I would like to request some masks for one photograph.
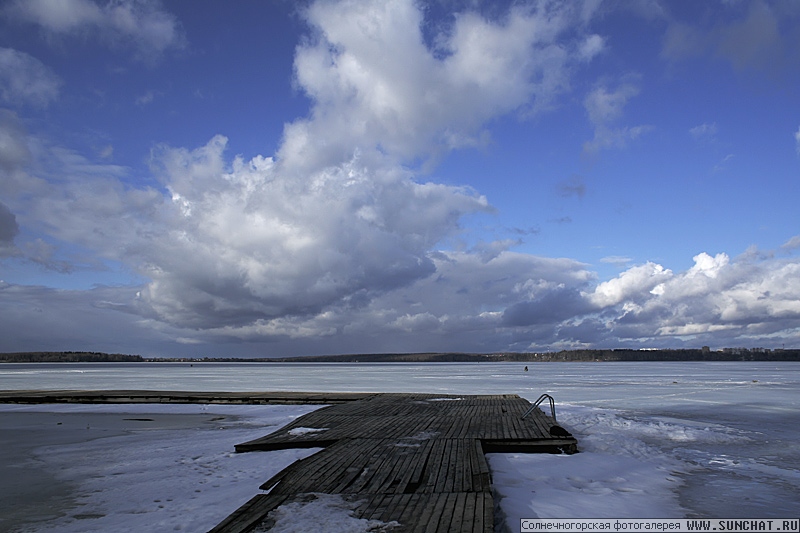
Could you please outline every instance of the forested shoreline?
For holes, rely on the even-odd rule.
[[[38,362],[46,362],[50,363],[57,362],[142,362],[146,360],[140,355],[116,354],[112,354],[96,352],[66,351],[64,352],[22,352],[0,353],[0,363],[27,362],[25,363]]]
[[[568,350],[556,352],[525,352],[477,353],[447,352],[415,353],[353,354],[314,356],[243,358],[209,357],[187,358],[153,357],[147,358],[137,355],[74,351],[54,352],[24,352],[0,353],[0,363],[19,363],[120,362],[222,362],[228,363],[245,362],[271,363],[288,362],[308,362],[385,363],[408,362],[413,363],[436,362],[604,362],[627,361],[800,361],[800,349],[730,348],[715,350],[704,347],[697,349],[644,349]]]

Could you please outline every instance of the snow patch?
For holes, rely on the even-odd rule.
[[[688,469],[687,465],[642,440],[640,436],[648,433],[647,428],[613,411],[566,405],[561,404],[558,421],[576,436],[580,444],[580,453],[572,455],[528,454],[487,454],[492,473],[493,483],[508,524],[519,523],[520,518],[637,518],[663,516],[686,516],[686,510],[679,504],[677,492],[682,480],[677,475]]]
[[[398,522],[394,521],[387,523],[376,520],[367,520],[354,517],[352,512],[364,502],[358,501],[348,502],[340,495],[335,495],[320,493],[310,493],[303,496],[303,501],[297,501],[282,505],[270,512],[265,522],[255,529],[253,533],[294,533],[302,531],[317,531],[329,533],[387,533],[400,526]]]
[[[288,434],[294,436],[298,436],[307,434],[311,434],[326,431],[330,428],[316,428],[302,427],[298,427],[292,429],[288,431]]]
[[[439,432],[431,431],[422,431],[408,438],[407,440],[411,440],[418,441],[428,440],[437,436]]]
[[[461,401],[464,399],[460,397],[455,398],[443,397],[442,398],[438,398],[428,399],[427,401],[431,402],[448,401]]]

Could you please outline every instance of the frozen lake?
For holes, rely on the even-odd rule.
[[[490,363],[458,364],[226,363],[0,364],[0,389],[130,389],[226,391],[325,391],[424,392],[458,394],[516,393],[532,401],[545,391],[556,398],[558,420],[578,438],[581,453],[573,456],[490,454],[494,482],[510,531],[519,531],[519,518],[630,517],[788,518],[800,516],[800,364],[782,362],[614,363],[527,363]],[[6,481],[16,472],[46,480],[51,493],[38,493],[50,511],[30,530],[17,518],[12,524],[16,531],[140,531],[158,523],[157,529],[201,531],[211,526],[257,492],[257,485],[300,455],[232,454],[234,444],[269,432],[314,407],[210,406],[66,406],[0,406],[1,467]],[[9,502],[19,490],[5,481],[0,502]],[[22,435],[37,435],[33,446],[14,447]],[[151,418],[155,426],[145,430],[135,418]],[[190,523],[187,513],[194,508],[197,520]],[[8,509],[0,509],[0,516],[9,517]]]

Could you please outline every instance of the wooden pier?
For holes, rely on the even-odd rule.
[[[359,400],[330,406],[305,415],[284,428],[259,439],[237,445],[238,452],[320,447],[325,449],[291,465],[265,482],[260,488],[269,493],[257,495],[213,529],[211,533],[245,533],[255,529],[268,530],[274,522],[269,512],[284,504],[313,501],[317,494],[334,494],[351,503],[354,517],[386,523],[386,531],[439,533],[462,532],[487,533],[494,530],[494,506],[489,468],[484,454],[489,452],[570,453],[577,451],[577,441],[565,431],[550,431],[557,422],[538,409],[522,420],[531,403],[515,395],[479,396],[456,396],[421,394],[376,394]]]
[[[236,445],[236,452],[264,451],[297,448],[324,448],[307,458],[296,462],[261,484],[264,489],[208,533],[245,533],[270,530],[275,520],[273,511],[284,504],[311,502],[322,494],[335,495],[350,505],[354,517],[386,523],[380,531],[396,533],[449,533],[454,532],[491,533],[494,529],[494,503],[491,490],[491,474],[484,454],[494,452],[553,453],[576,453],[577,439],[558,426],[555,419],[536,408],[523,420],[532,404],[516,395],[466,396],[419,394],[281,392],[118,391],[49,391],[0,391],[0,403],[222,403],[245,404],[321,404],[325,406],[264,437]]]

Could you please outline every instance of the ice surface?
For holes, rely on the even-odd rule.
[[[516,393],[533,401],[544,391],[555,397],[559,423],[577,436],[581,453],[571,456],[511,454],[490,454],[493,482],[510,531],[518,531],[520,517],[740,517],[783,518],[800,515],[800,363],[528,363],[529,373],[519,364],[483,364],[229,365],[3,365],[0,369],[0,389],[136,389],[145,381],[152,389],[199,390],[257,390],[421,392],[448,395]],[[3,479],[21,475],[39,489],[39,522],[17,531],[206,531],[258,491],[258,485],[308,450],[233,454],[233,445],[265,435],[315,407],[267,406],[96,405],[0,406],[0,456]],[[337,512],[346,517],[349,508],[323,498],[303,512]],[[34,450],[20,451],[20,431],[33,436]],[[152,422],[122,419],[153,418]],[[414,445],[420,441],[408,440],[399,444]]]
[[[64,429],[63,433],[35,450],[26,460],[48,472],[66,488],[60,498],[51,498],[33,523],[23,524],[20,515],[13,520],[3,511],[0,530],[70,533],[76,532],[206,531],[260,491],[258,486],[271,476],[298,459],[314,453],[319,449],[289,450],[264,453],[235,454],[234,444],[258,437],[319,406],[275,406],[267,408],[253,406],[111,405],[84,406],[72,405],[48,405],[44,406],[0,406],[4,430],[16,429],[20,444],[29,436],[24,429],[30,416],[48,410],[51,433]],[[4,484],[10,488],[24,486],[27,481],[5,479]],[[124,421],[131,416],[153,419],[154,424],[137,420]],[[76,426],[68,420],[75,415],[81,416],[81,425]],[[158,419],[164,415],[173,416],[166,421]],[[132,423],[151,427],[135,428]],[[28,510],[36,518],[35,507]],[[86,415],[96,408],[97,414]]]

